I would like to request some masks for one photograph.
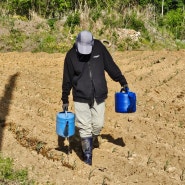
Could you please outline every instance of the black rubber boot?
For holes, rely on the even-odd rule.
[[[89,137],[85,138],[81,138],[81,142],[83,155],[84,161],[86,164],[92,165],[92,145],[93,139],[92,137]]]

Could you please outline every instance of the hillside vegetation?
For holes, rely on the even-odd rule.
[[[83,29],[90,30],[96,38],[103,40],[111,49],[123,51],[126,50],[141,50],[152,49],[152,50],[165,48],[168,49],[178,49],[185,48],[185,13],[184,8],[185,2],[172,0],[164,1],[128,1],[113,0],[107,1],[94,0],[84,1],[80,0],[76,3],[70,0],[54,0],[46,1],[42,0],[38,1],[30,0],[17,0],[9,1],[1,0],[0,5],[0,51],[30,51],[37,52],[42,51],[51,53],[56,52],[66,52],[74,41],[78,32]]]

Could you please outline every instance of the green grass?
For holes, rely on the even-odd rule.
[[[34,184],[34,181],[28,179],[28,171],[26,169],[16,170],[13,167],[13,160],[10,158],[4,158],[1,153],[0,156],[0,184],[7,184],[14,183],[24,185],[30,185]]]

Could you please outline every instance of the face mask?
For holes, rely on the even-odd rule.
[[[82,54],[80,54],[77,50],[77,56],[80,62],[88,62],[90,60],[91,54],[86,55]]]

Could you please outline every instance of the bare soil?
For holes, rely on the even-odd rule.
[[[55,54],[22,52],[0,53],[0,125],[0,149],[5,157],[10,157],[14,159],[15,168],[20,169],[27,168],[29,174],[29,178],[35,180],[36,184],[45,184],[68,185],[78,184],[101,185],[131,185],[135,184],[144,185],[185,185],[185,51],[138,51],[112,52],[113,57],[127,79],[131,91],[135,92],[137,96],[137,112],[125,114],[115,112],[114,103],[114,98],[115,92],[120,92],[120,85],[112,80],[107,75],[107,79],[109,90],[109,94],[106,104],[105,126],[101,134],[101,143],[100,148],[93,149],[93,165],[89,166],[83,163],[81,156],[80,142],[78,132],[70,138],[70,151],[66,139],[63,143],[63,138],[57,136],[55,129],[56,125],[56,114],[61,111],[61,86],[64,55],[59,53]],[[70,94],[70,111],[74,112],[72,98]]]

